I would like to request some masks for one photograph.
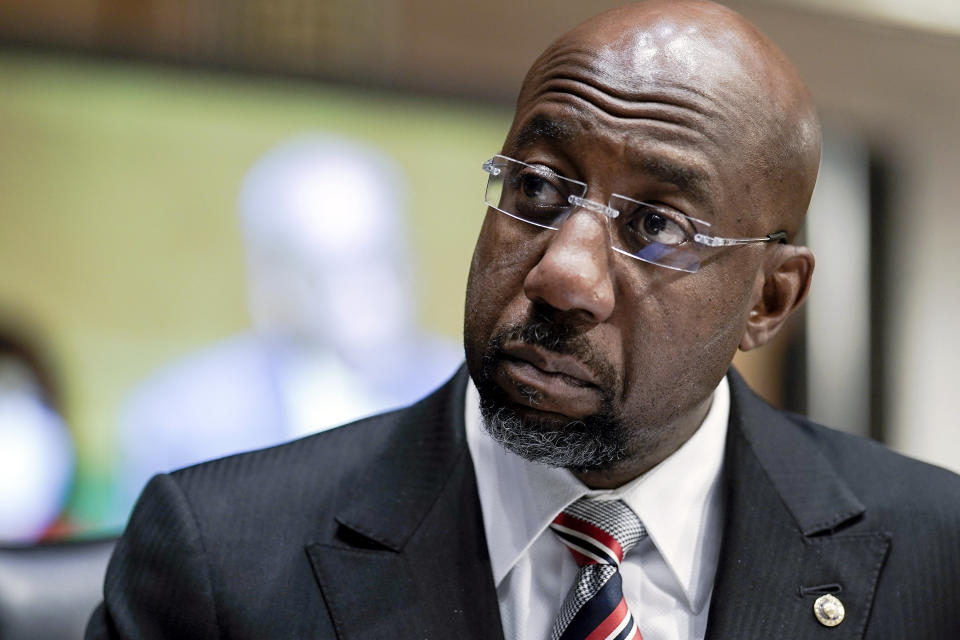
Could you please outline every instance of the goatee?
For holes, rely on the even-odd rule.
[[[577,471],[601,471],[609,469],[627,457],[627,439],[624,425],[615,417],[613,391],[616,387],[616,374],[608,363],[597,358],[586,339],[565,325],[543,320],[512,325],[503,329],[494,336],[485,350],[480,371],[473,377],[481,398],[480,406],[485,430],[508,450],[530,461]],[[602,396],[601,408],[596,414],[570,421],[547,415],[537,416],[526,410],[522,416],[503,389],[493,381],[496,369],[506,356],[502,347],[508,342],[521,342],[557,353],[576,357],[595,373]],[[517,383],[516,388],[526,399],[531,407],[536,407],[540,394],[536,389]]]

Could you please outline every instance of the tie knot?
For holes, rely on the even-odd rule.
[[[594,564],[603,564],[619,566],[624,557],[647,533],[637,515],[622,500],[603,500],[588,498],[581,498],[569,506],[555,518],[550,527],[568,548],[579,566]]]

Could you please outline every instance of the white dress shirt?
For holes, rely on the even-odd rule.
[[[640,477],[613,491],[591,490],[568,471],[526,461],[495,442],[482,427],[478,393],[472,382],[468,384],[466,402],[466,427],[468,446],[474,463],[488,546],[506,640],[548,640],[555,618],[579,570],[570,553],[547,527],[557,514],[582,496],[608,496],[623,499],[637,514],[650,534],[629,553],[621,567],[625,598],[645,640],[703,639],[720,545],[723,511],[720,476],[729,412],[729,388],[725,377],[717,388],[707,415],[697,432],[671,456]]]

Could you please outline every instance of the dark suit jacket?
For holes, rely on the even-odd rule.
[[[104,604],[94,613],[86,638],[166,639],[397,638],[503,638],[473,469],[464,436],[463,403],[466,374],[462,369],[445,387],[414,406],[266,450],[230,457],[154,478],[143,493],[107,572]],[[708,623],[709,639],[896,638],[949,640],[960,638],[960,477],[898,455],[870,441],[839,433],[770,408],[731,371],[731,418],[725,456],[726,512],[721,554]],[[832,629],[819,624],[813,614],[813,600],[824,590],[833,590],[846,606],[846,620]]]

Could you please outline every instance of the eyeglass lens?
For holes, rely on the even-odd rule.
[[[571,203],[571,196],[583,199],[587,190],[587,184],[560,176],[548,169],[523,163],[501,156],[495,156],[485,167],[489,174],[485,200],[488,205],[514,218],[542,228],[557,229],[577,207]],[[692,272],[699,266],[699,257],[690,247],[695,230],[690,219],[676,211],[616,195],[610,197],[609,206],[618,213],[609,226],[612,248],[621,253],[643,261],[673,269]]]

